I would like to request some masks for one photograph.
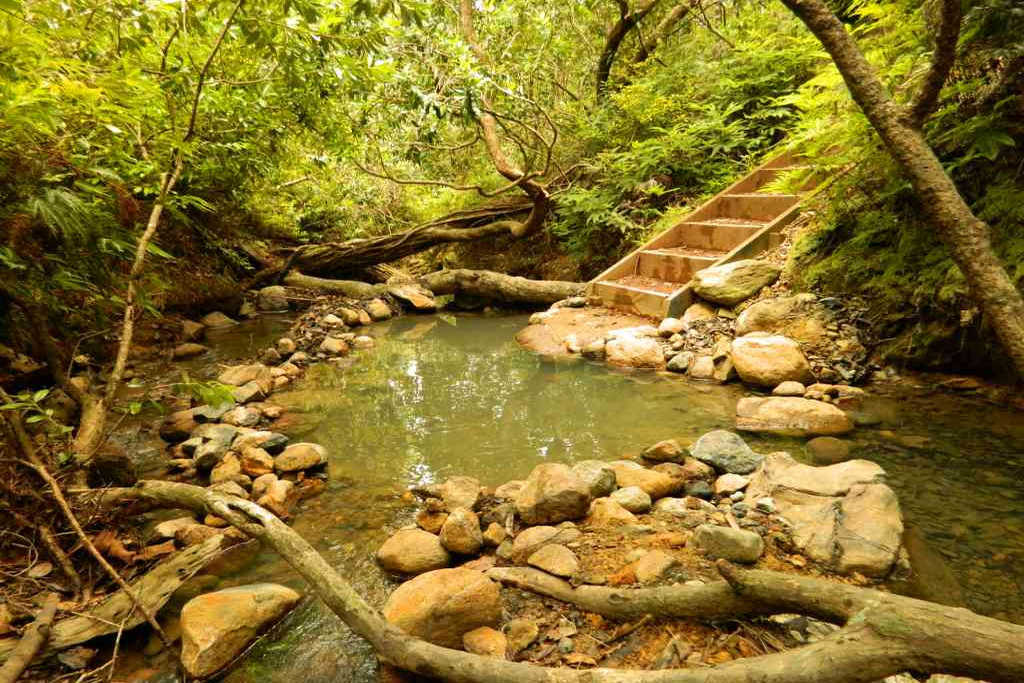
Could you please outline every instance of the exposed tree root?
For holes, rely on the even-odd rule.
[[[0,683],[15,683],[22,673],[28,666],[50,636],[51,626],[56,613],[59,598],[56,593],[51,593],[47,597],[41,610],[34,621],[25,631],[22,637],[15,646],[6,660],[0,668]]]
[[[976,615],[969,611],[814,578],[757,570],[741,570],[721,561],[718,568],[727,582],[696,591],[686,586],[633,591],[580,591],[521,573],[504,575],[565,598],[586,595],[582,607],[602,606],[621,615],[651,614],[677,616],[683,611],[707,618],[725,616],[729,609],[711,601],[716,591],[727,604],[733,600],[732,616],[748,615],[754,611],[800,612],[845,625],[824,640],[786,652],[743,659],[707,668],[651,671],[554,669],[480,656],[436,646],[408,635],[386,622],[314,548],[275,516],[254,503],[186,484],[146,481],[131,489],[117,491],[111,499],[137,499],[170,507],[185,507],[219,516],[246,533],[269,544],[304,577],[320,598],[349,626],[373,646],[382,660],[396,667],[436,679],[464,683],[750,683],[867,683],[907,670],[948,673],[986,679],[995,683],[1009,683],[1024,680],[1024,659],[1019,646],[1024,640],[1024,627]],[[707,609],[681,607],[690,598],[702,601]],[[634,602],[642,603],[642,608],[622,607]]]

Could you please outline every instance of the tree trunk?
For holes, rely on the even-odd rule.
[[[272,547],[306,580],[311,588],[340,619],[371,644],[385,663],[434,679],[459,683],[757,683],[869,683],[906,670],[947,673],[986,679],[994,683],[1016,683],[1024,679],[1024,660],[1019,647],[1024,640],[1024,627],[976,615],[972,612],[821,579],[761,570],[739,570],[720,560],[718,569],[725,578],[739,611],[748,615],[751,604],[770,612],[799,612],[846,625],[823,640],[790,651],[738,660],[706,668],[650,671],[550,668],[451,650],[416,639],[386,622],[308,542],[268,511],[251,502],[192,485],[147,480],[132,488],[109,493],[108,500],[137,499],[168,507],[183,507],[217,516]],[[623,604],[634,602],[633,595],[660,591],[660,599],[642,601],[644,611],[656,617],[664,613],[664,605],[685,605],[696,587],[676,585],[659,589],[619,590],[611,601]],[[728,608],[713,601],[706,603],[707,614],[721,617]],[[571,595],[574,589],[565,582],[545,575],[545,580],[564,584],[559,596]],[[726,586],[698,587],[702,592],[719,591],[726,598]]]
[[[974,215],[919,130],[914,126],[912,117],[897,106],[872,67],[840,21],[822,0],[782,0],[810,29],[829,53],[837,66],[853,98],[866,115],[918,195],[923,212],[932,223],[966,279],[972,296],[987,318],[1020,377],[1024,377],[1024,300],[993,251],[988,225]]]
[[[620,15],[617,21],[609,28],[596,70],[596,96],[598,101],[603,100],[607,93],[607,83],[610,77],[610,73],[619,49],[627,34],[636,27],[640,20],[644,18],[657,4],[658,0],[648,0],[634,10],[629,9],[627,0],[618,0]]]

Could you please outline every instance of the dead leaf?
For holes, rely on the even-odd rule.
[[[124,545],[111,530],[105,530],[97,535],[93,540],[93,544],[101,553],[125,563],[130,563],[134,558],[134,553],[128,550]]]
[[[163,543],[145,547],[141,552],[134,554],[132,561],[135,562],[147,561],[174,553],[176,548],[173,540],[169,540]]]
[[[44,561],[45,562],[40,562],[32,566],[27,572],[27,576],[30,578],[37,579],[45,577],[49,575],[53,571],[53,567],[52,563]]]
[[[570,653],[564,657],[564,660],[567,665],[574,666],[583,666],[596,667],[598,662],[593,657],[580,653]]]

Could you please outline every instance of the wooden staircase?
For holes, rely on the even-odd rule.
[[[799,214],[801,198],[819,183],[815,178],[807,181],[796,194],[776,194],[761,191],[782,173],[810,168],[790,151],[763,164],[689,214],[681,221],[632,252],[588,283],[588,295],[599,298],[604,306],[659,318],[680,315],[694,300],[689,283],[694,274],[701,269],[753,257],[780,244],[783,239],[779,231]]]

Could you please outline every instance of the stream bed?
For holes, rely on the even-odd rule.
[[[406,316],[365,328],[379,342],[374,349],[354,354],[339,364],[317,364],[291,389],[272,398],[291,412],[286,432],[294,439],[323,444],[330,453],[328,491],[300,504],[293,526],[373,604],[381,605],[394,584],[375,565],[373,553],[396,528],[410,522],[414,510],[399,497],[411,485],[440,481],[453,474],[472,475],[488,486],[526,477],[536,463],[618,458],[670,437],[689,442],[713,428],[732,428],[735,402],[746,391],[739,385],[700,384],[669,373],[624,373],[585,361],[550,362],[518,347],[513,336],[528,322],[525,315]],[[906,386],[869,387],[869,407],[882,421],[877,427],[858,429],[850,438],[855,456],[878,461],[887,471],[907,519],[950,566],[972,610],[1024,624],[1024,416],[973,399]],[[306,601],[222,679],[231,683],[282,682],[324,683],[376,681],[373,652],[316,601]],[[288,320],[268,318],[220,332],[211,341],[216,355],[193,363],[190,371],[199,374],[211,363],[252,354],[284,332]],[[219,587],[270,580],[305,589],[287,564],[271,552],[263,552],[243,571],[221,578]],[[786,450],[806,461],[803,440],[744,436],[756,451]],[[162,670],[146,680],[175,681],[172,671]]]

